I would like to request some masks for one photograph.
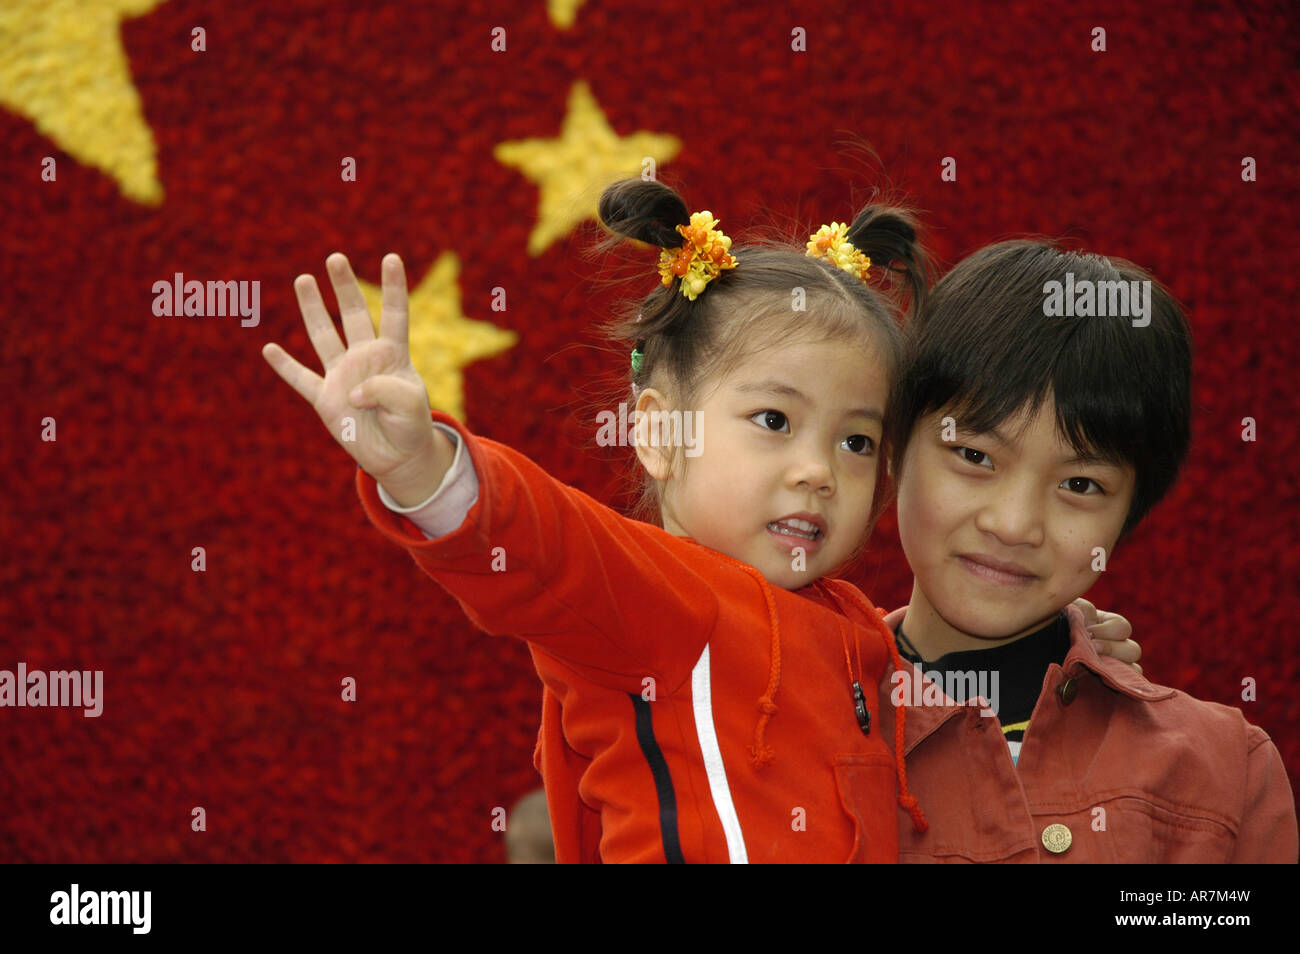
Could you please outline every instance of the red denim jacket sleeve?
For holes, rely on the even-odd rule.
[[[1276,863],[1295,864],[1300,858],[1300,837],[1297,832],[1297,819],[1295,801],[1286,769],[1276,746],[1261,728],[1247,724],[1248,744],[1246,794],[1241,823],[1231,863]]]
[[[479,496],[460,527],[445,536],[429,539],[411,522],[383,505],[374,478],[358,469],[357,489],[369,519],[383,535],[406,549],[418,565],[458,600],[468,617],[487,633],[517,635],[571,666],[596,684],[629,692],[641,692],[646,675],[676,686],[687,679],[718,619],[718,600],[713,587],[725,559],[698,545],[673,536],[660,528],[625,517],[581,492],[558,481],[525,456],[495,441],[474,435],[451,416],[433,410],[431,419],[454,427],[464,440],[480,484]]]

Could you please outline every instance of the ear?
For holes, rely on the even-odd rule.
[[[659,445],[651,445],[650,439],[651,433],[650,429],[651,413],[669,410],[668,401],[663,393],[653,388],[647,388],[640,391],[634,410],[634,423],[635,449],[639,461],[653,479],[661,482],[669,479],[673,472],[672,448]]]

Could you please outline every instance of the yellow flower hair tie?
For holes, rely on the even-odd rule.
[[[738,261],[729,253],[731,239],[714,227],[719,223],[708,210],[690,214],[690,225],[677,225],[677,231],[686,239],[678,250],[664,249],[661,253],[658,268],[664,287],[669,287],[675,277],[681,280],[681,294],[693,302],[712,280],[718,277],[723,270],[735,268]]]
[[[825,260],[829,263],[848,272],[864,282],[867,280],[871,263],[870,258],[860,251],[846,238],[848,227],[843,223],[833,222],[828,225],[824,225],[810,237],[807,247],[807,255]]]

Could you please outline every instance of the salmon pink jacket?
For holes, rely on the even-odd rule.
[[[904,702],[906,717],[904,749],[909,786],[925,808],[930,830],[920,835],[900,816],[900,861],[905,862],[1296,863],[1298,853],[1296,807],[1287,773],[1274,742],[1236,708],[1198,700],[1180,691],[1152,683],[1125,663],[1096,654],[1079,609],[1068,605],[1071,645],[1063,665],[1049,665],[1015,765],[996,717],[981,715],[982,701],[957,705],[926,679],[920,692],[890,674],[879,687],[879,709],[892,732],[894,701]],[[889,613],[885,622],[893,629],[905,616],[906,608]],[[945,705],[912,705],[938,696]]]

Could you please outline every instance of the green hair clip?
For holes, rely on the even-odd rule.
[[[631,354],[631,365],[632,373],[634,377],[640,374],[644,354],[638,349],[634,348]]]

